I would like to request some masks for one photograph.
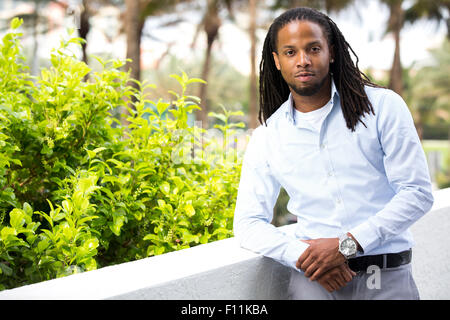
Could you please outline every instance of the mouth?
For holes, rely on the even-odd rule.
[[[295,73],[295,78],[302,82],[307,82],[311,80],[314,76],[314,73],[308,72],[301,72],[296,74]]]

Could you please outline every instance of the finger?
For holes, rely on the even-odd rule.
[[[296,267],[300,269],[303,262],[309,257],[310,251],[309,246],[302,254],[298,259],[296,265]]]
[[[338,279],[334,277],[332,278],[329,279],[330,286],[331,284],[334,289],[335,290],[339,290],[342,286],[342,285]]]
[[[357,273],[350,269],[350,267],[346,264],[344,264],[344,269],[349,273],[352,278],[357,275]]]
[[[330,279],[327,281],[328,287],[332,290],[328,292],[332,292],[336,290],[337,290],[337,286],[332,279]]]
[[[346,269],[345,267],[340,270],[342,270],[341,275],[345,282],[350,282],[352,280],[352,276],[350,272],[347,267]]]
[[[310,277],[315,273],[318,268],[318,267],[317,263],[313,262],[306,268],[305,272],[305,276]],[[316,280],[317,278],[317,277],[315,278],[309,280]]]
[[[346,285],[347,281],[345,281],[343,274],[339,273],[335,279],[337,283],[338,283],[340,288],[344,287]]]
[[[332,271],[331,279],[336,282],[339,286],[340,287],[342,287],[346,282],[344,281],[342,273],[341,274],[340,270],[332,270],[331,273]]]
[[[327,269],[323,267],[318,267],[315,271],[311,276],[311,280],[314,281],[318,279],[324,275],[329,269]]]
[[[331,286],[330,285],[327,281],[324,281],[320,283],[322,286],[323,287],[329,292],[330,292],[330,293],[334,291],[333,287]]]
[[[312,264],[314,264],[314,258],[313,260],[312,256],[308,256],[306,260],[300,265],[300,268],[301,270],[306,272],[307,269],[311,267]]]

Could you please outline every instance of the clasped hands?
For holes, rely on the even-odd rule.
[[[299,258],[295,266],[303,271],[305,275],[311,281],[316,281],[325,288],[329,292],[341,289],[357,274],[349,268],[344,257],[338,250],[339,242],[339,238],[319,238],[321,239],[305,240],[300,240],[310,245]]]

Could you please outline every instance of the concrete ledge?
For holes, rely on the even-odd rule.
[[[287,288],[290,273],[289,269],[274,261],[239,247],[235,239],[231,238],[192,248],[78,274],[0,292],[0,300],[13,299],[169,299],[228,299],[232,300],[237,299],[286,299]],[[450,244],[448,232],[450,228],[450,188],[434,192],[435,202],[431,211],[411,228],[416,242],[413,259],[413,271],[422,299],[450,299]],[[294,224],[279,228],[289,234],[296,228]]]
[[[179,299],[283,299],[285,288],[289,279],[289,270],[283,266],[270,259],[240,248],[235,238],[227,239],[157,256],[103,268],[96,270],[47,281],[0,292],[0,300],[9,299]],[[282,227],[287,230],[292,229],[291,225]]]

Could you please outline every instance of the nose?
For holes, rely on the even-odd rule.
[[[303,51],[299,51],[297,61],[297,66],[303,68],[311,64],[310,58],[309,57],[307,53]]]

